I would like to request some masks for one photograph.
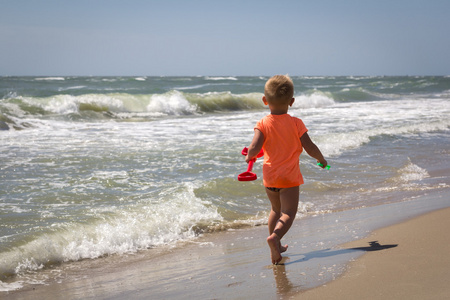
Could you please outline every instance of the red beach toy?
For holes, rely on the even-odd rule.
[[[256,158],[254,159],[248,163],[248,166],[247,171],[242,173],[238,175],[238,181],[252,181],[257,179],[257,175],[256,174],[251,172],[252,170],[253,165],[256,160]],[[246,147],[241,151],[242,155],[246,156],[248,152],[248,148]],[[261,149],[260,153],[257,156],[258,159],[264,155],[264,151]]]

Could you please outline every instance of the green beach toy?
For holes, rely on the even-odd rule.
[[[330,165],[328,165],[324,168],[328,170],[330,169]],[[317,163],[318,166],[323,167],[323,164],[321,163]]]

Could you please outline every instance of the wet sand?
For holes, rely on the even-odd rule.
[[[206,235],[194,241],[171,248],[150,249],[134,254],[113,256],[97,259],[64,264],[51,269],[40,271],[39,276],[46,280],[47,284],[26,285],[20,290],[0,293],[1,299],[224,299],[306,299],[340,299],[352,299],[371,299],[357,294],[368,290],[373,298],[381,296],[391,299],[398,299],[410,290],[416,291],[417,295],[433,295],[439,300],[439,293],[449,293],[447,285],[450,278],[448,260],[442,253],[449,253],[449,209],[425,216],[426,222],[420,217],[392,227],[403,229],[398,232],[391,229],[376,231],[375,235],[365,238],[374,230],[413,218],[426,213],[450,206],[450,201],[445,193],[438,193],[410,201],[313,216],[298,218],[282,242],[290,244],[281,265],[273,266],[270,260],[270,253],[266,240],[268,233],[267,226],[228,231]],[[367,264],[369,257],[375,266]],[[439,263],[446,267],[437,269]],[[356,260],[349,267],[348,261]],[[361,284],[355,282],[361,276]]]
[[[338,279],[318,288],[310,290],[300,294],[295,298],[304,300],[311,299],[449,299],[450,295],[450,232],[450,209],[448,208],[418,217],[403,223],[378,230],[367,238],[343,245],[344,248],[366,247],[370,243],[376,241],[380,244],[379,251],[370,251],[350,265],[348,271]],[[382,247],[390,244],[398,246],[382,249]]]

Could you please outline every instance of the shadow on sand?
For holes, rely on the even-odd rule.
[[[395,244],[382,245],[378,243],[378,241],[369,242],[369,247],[360,247],[341,249],[335,250],[327,249],[315,251],[303,254],[297,254],[291,255],[284,257],[281,263],[277,265],[272,266],[277,288],[277,294],[281,295],[285,295],[292,291],[296,289],[301,288],[301,285],[295,285],[288,279],[286,270],[286,266],[292,264],[305,261],[316,258],[324,258],[337,255],[348,254],[355,251],[378,251],[396,247],[399,245]],[[291,256],[304,256],[301,258],[293,261],[289,261]]]
[[[303,257],[294,261],[284,262],[284,265],[292,264],[316,258],[321,258],[350,253],[353,251],[364,251],[368,252],[373,251],[378,251],[393,248],[398,246],[398,244],[392,244],[382,245],[377,242],[379,241],[373,241],[369,242],[369,246],[365,247],[360,247],[341,249],[336,250],[326,249],[311,252],[302,254],[293,255],[289,255],[289,257],[296,256],[303,256]]]

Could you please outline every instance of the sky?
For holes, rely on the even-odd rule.
[[[450,0],[444,0],[258,0],[95,0],[0,0],[0,76],[193,76],[202,75],[267,76],[280,73],[296,76],[337,76],[450,75]]]

